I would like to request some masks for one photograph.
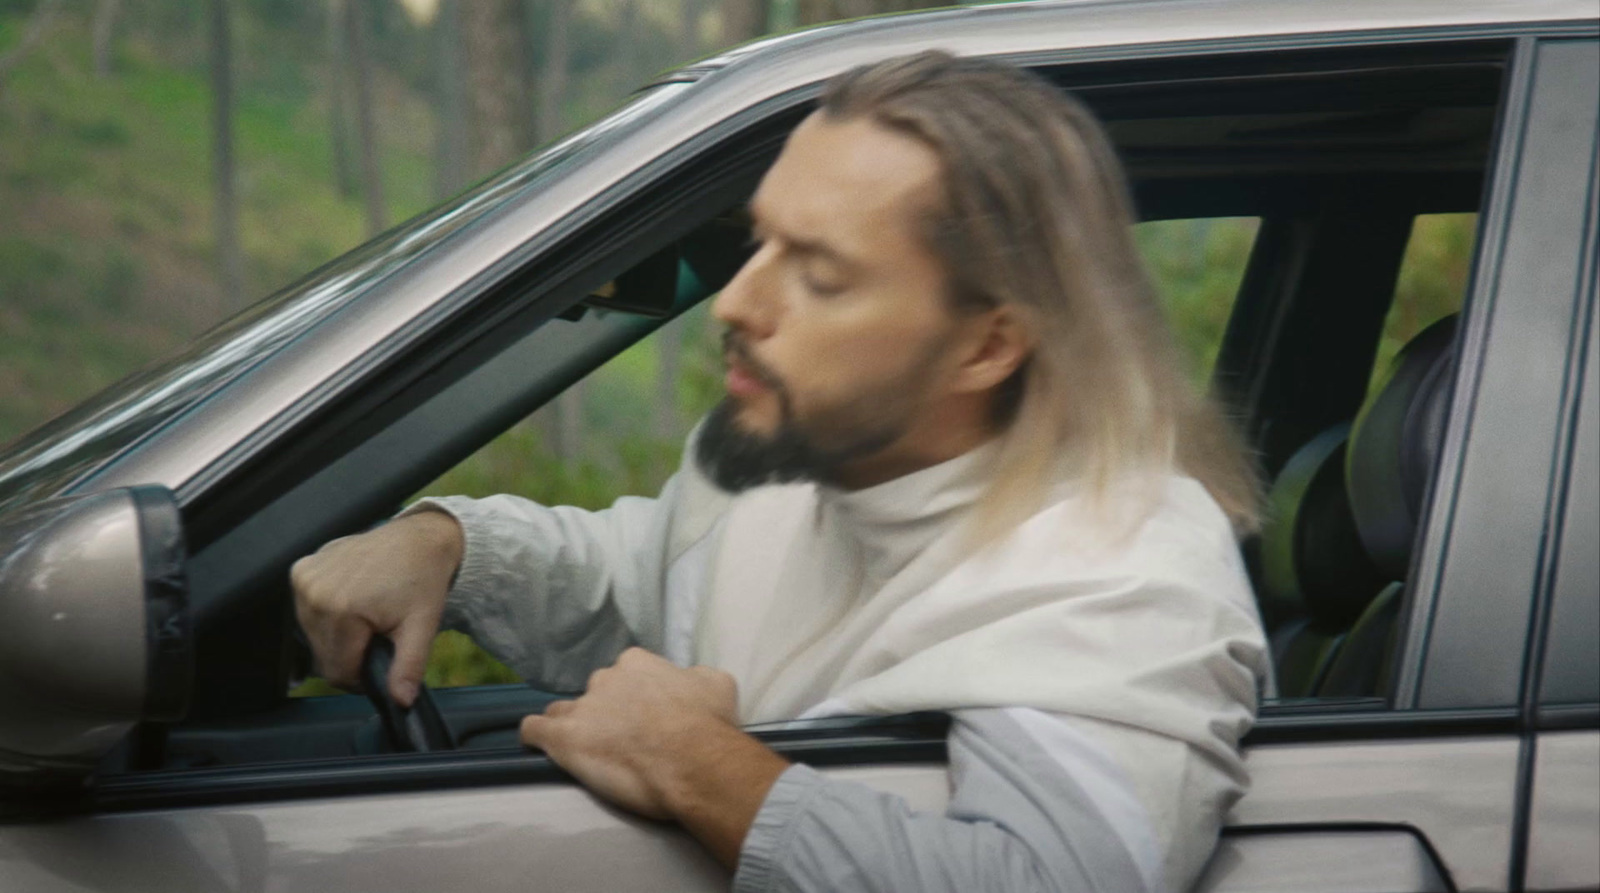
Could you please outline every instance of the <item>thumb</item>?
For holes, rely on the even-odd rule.
[[[410,707],[415,699],[423,680],[435,630],[432,624],[421,618],[413,617],[408,619],[392,633],[395,649],[395,657],[388,676],[388,686],[393,699],[405,707]]]

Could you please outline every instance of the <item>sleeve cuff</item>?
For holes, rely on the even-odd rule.
[[[808,766],[796,764],[784,771],[770,789],[744,840],[732,886],[733,893],[767,893],[778,890],[781,876],[780,865],[789,849],[811,801],[827,782],[826,778]]]
[[[488,584],[494,574],[489,566],[493,551],[486,542],[490,537],[489,521],[475,499],[459,496],[423,498],[407,507],[394,517],[399,518],[425,511],[438,511],[453,517],[462,528],[464,545],[461,561],[452,580],[441,622],[443,628],[465,631],[471,628],[473,618],[478,614],[473,607],[486,599],[493,588]]]

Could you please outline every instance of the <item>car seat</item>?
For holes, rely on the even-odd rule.
[[[1352,424],[1343,422],[1320,433],[1292,455],[1269,489],[1266,521],[1260,537],[1258,594],[1270,637],[1279,697],[1354,697],[1375,695],[1385,686],[1411,549],[1442,435],[1452,373],[1455,318],[1450,316],[1419,334],[1399,353],[1381,385],[1373,390]]]
[[[1437,464],[1449,411],[1455,369],[1457,316],[1453,314],[1431,325],[1407,344],[1393,362],[1385,379],[1363,406],[1354,424],[1346,460],[1346,487],[1358,534],[1368,555],[1383,574],[1396,582],[1406,579],[1432,473]],[[1317,692],[1322,697],[1371,695],[1388,689],[1404,586],[1397,582],[1386,588],[1365,610],[1346,635]]]
[[[1356,530],[1345,488],[1345,461],[1350,425],[1345,422],[1322,432],[1291,456],[1269,490],[1267,517],[1260,539],[1260,596],[1263,616],[1272,632],[1271,640],[1278,694],[1284,698],[1309,697],[1318,691],[1348,631],[1387,581],[1371,563]]]

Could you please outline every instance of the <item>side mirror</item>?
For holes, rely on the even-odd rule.
[[[187,710],[193,675],[193,646],[184,567],[186,555],[178,506],[170,491],[162,487],[138,487],[46,501],[0,517],[0,786],[27,784],[52,777],[85,775],[140,720],[179,720]]]

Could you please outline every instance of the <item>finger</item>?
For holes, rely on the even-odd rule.
[[[723,696],[737,695],[738,685],[737,680],[729,673],[715,668],[700,666],[690,667],[690,672],[711,691]]]
[[[695,666],[688,669],[704,688],[705,705],[716,715],[726,721],[735,725],[739,724],[738,717],[739,695],[737,680],[730,674],[714,668],[702,666]]]
[[[392,634],[395,647],[395,657],[387,680],[391,696],[400,704],[409,707],[415,699],[425,676],[426,667],[436,629],[426,616],[411,614]]]
[[[289,583],[297,605],[301,603],[310,582],[310,575],[309,556],[303,556],[295,561],[291,566],[289,573]]]
[[[543,715],[552,718],[556,718],[567,715],[574,711],[577,705],[575,700],[566,699],[551,702],[544,710]]]
[[[324,634],[319,637],[322,643],[319,656],[324,677],[332,684],[350,691],[361,691],[360,670],[372,633],[371,627],[362,619],[346,616],[324,625]]]
[[[291,568],[289,582],[297,621],[303,630],[309,635],[326,622],[331,613],[315,589],[314,573],[309,568],[309,556],[298,560]]]
[[[614,668],[608,667],[591,672],[586,682],[584,692],[594,692],[599,691],[601,687],[605,685],[607,681],[615,675]]]
[[[527,716],[523,719],[519,729],[519,739],[526,746],[549,752],[553,726],[555,721],[547,716],[535,714]]]
[[[325,611],[329,606],[329,597],[337,594],[321,584],[321,577],[326,559],[320,551],[318,553],[301,557],[291,565],[288,582],[295,601],[315,611]]]
[[[299,627],[306,635],[308,641],[315,638],[315,629],[321,620],[320,613],[307,604],[296,591],[294,600],[295,618]]]
[[[631,646],[622,652],[615,663],[616,666],[644,666],[657,665],[669,663],[666,659],[647,649],[637,646]]]

